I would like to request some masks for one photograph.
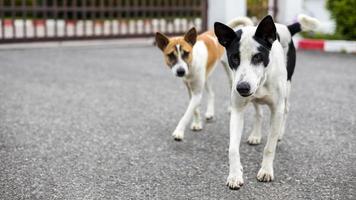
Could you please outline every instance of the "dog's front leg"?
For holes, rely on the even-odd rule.
[[[207,93],[208,96],[207,109],[205,116],[205,118],[207,121],[211,121],[214,117],[214,96],[215,96],[212,85],[210,80],[206,80],[205,86]]]
[[[190,127],[192,131],[201,131],[203,127],[202,128],[202,123],[201,118],[199,106],[196,106],[198,107],[194,110],[193,119],[191,123],[191,126]]]
[[[240,160],[240,156],[239,149],[241,137],[243,126],[244,121],[243,110],[242,108],[236,108],[234,105],[231,110],[230,125],[230,134],[229,155],[229,175],[227,179],[227,185],[231,189],[239,189],[243,184],[243,175],[242,168],[243,170]]]
[[[180,120],[175,130],[172,135],[173,135],[174,139],[179,141],[183,139],[184,135],[184,132],[187,125],[190,121],[195,111],[199,111],[195,109],[200,105],[202,96],[202,90],[198,90],[200,91],[192,91],[192,95],[187,109],[185,113],[181,119]]]
[[[282,121],[283,123],[284,105],[284,101],[280,101],[278,102],[272,106],[270,106],[271,110],[271,119],[270,130],[265,148],[264,148],[262,164],[261,163],[261,168],[258,173],[256,178],[260,181],[267,182],[274,180],[273,163],[277,144],[279,135],[281,131]]]
[[[255,119],[252,131],[251,132],[247,142],[252,145],[259,144],[261,143],[261,135],[262,121],[262,117],[263,113],[260,105],[259,105],[255,102],[254,101],[253,105],[255,109],[256,113],[255,115]]]
[[[193,119],[191,125],[191,130],[196,131],[198,131],[202,130],[202,124],[200,114],[200,110],[198,105],[197,107],[194,111]],[[189,100],[191,100],[192,96],[192,89],[189,83],[186,82],[185,84],[187,88],[189,96]]]

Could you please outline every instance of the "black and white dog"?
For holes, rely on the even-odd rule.
[[[229,175],[227,179],[227,185],[232,189],[239,189],[243,184],[243,175],[239,149],[244,120],[244,111],[249,102],[253,103],[256,113],[253,129],[248,139],[248,144],[259,144],[261,141],[262,112],[259,104],[267,104],[271,111],[271,117],[270,128],[266,145],[264,149],[263,158],[260,170],[257,174],[257,180],[267,182],[274,180],[273,163],[277,142],[281,139],[284,133],[286,119],[289,108],[289,97],[291,85],[291,79],[294,71],[296,60],[296,53],[292,38],[293,35],[301,31],[314,30],[319,24],[318,20],[304,15],[298,15],[298,22],[287,26],[275,23],[271,16],[267,16],[261,21],[257,27],[251,26],[246,26],[236,31],[221,23],[217,22],[214,25],[215,33],[220,44],[225,47],[229,65],[233,72],[233,83],[231,95],[232,109],[231,107],[230,130],[229,159]]]

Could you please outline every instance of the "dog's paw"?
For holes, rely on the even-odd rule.
[[[278,142],[282,141],[283,137],[282,135],[279,135],[278,140]]]
[[[256,145],[261,143],[261,136],[257,136],[251,135],[248,137],[247,143],[248,141],[248,144],[252,145]]]
[[[268,170],[268,169],[261,168],[258,173],[257,176],[257,180],[263,182],[270,182],[274,180],[273,169]]]
[[[214,119],[214,114],[210,113],[206,113],[205,116],[206,121],[210,122],[211,121]]]
[[[191,127],[190,127],[192,131],[198,131],[202,130],[202,123],[200,122],[192,122]]]
[[[229,188],[233,190],[237,190],[241,188],[240,187],[244,184],[243,180],[242,175],[238,176],[239,175],[229,175],[227,179],[227,183],[226,184]]]
[[[184,135],[184,131],[179,131],[175,130],[172,135],[174,138],[175,139],[173,140],[180,141],[183,139]]]

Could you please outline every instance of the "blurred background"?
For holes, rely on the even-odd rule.
[[[352,40],[356,38],[355,23],[355,1],[351,0],[224,0],[220,1],[212,0],[56,0],[0,0],[0,43],[39,41],[46,41],[53,40],[57,41],[70,40],[148,37],[152,36],[157,30],[169,34],[181,34],[190,27],[195,26],[200,32],[212,27],[215,21],[226,22],[237,16],[248,16],[257,21],[267,14],[271,14],[278,23],[290,23],[295,21],[298,14],[303,13],[319,19],[323,23],[317,33],[302,35],[306,37],[311,38],[341,39]]]

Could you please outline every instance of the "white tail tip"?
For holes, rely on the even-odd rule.
[[[303,31],[311,31],[317,29],[320,25],[320,23],[318,19],[302,14],[298,15],[298,21],[301,25],[302,32]]]

